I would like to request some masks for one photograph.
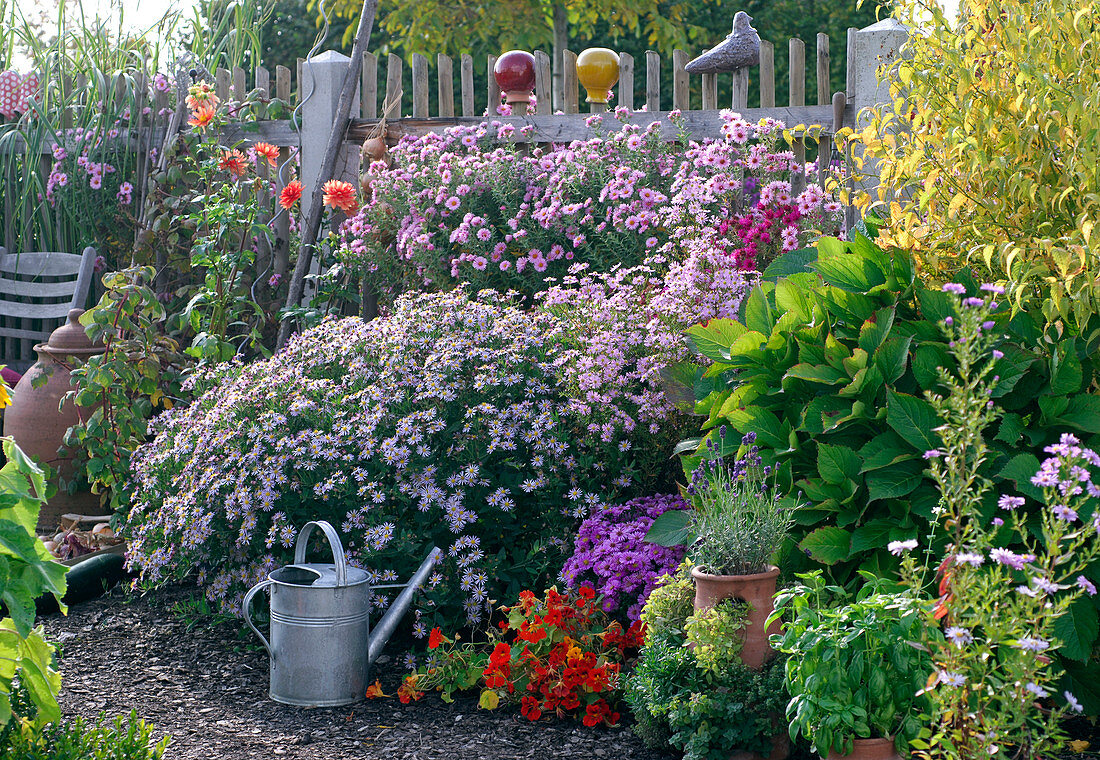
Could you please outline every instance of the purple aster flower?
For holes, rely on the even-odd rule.
[[[1065,505],[1056,505],[1051,509],[1055,517],[1066,522],[1073,522],[1077,520],[1078,516],[1077,512]]]
[[[947,686],[954,687],[960,687],[964,685],[967,679],[964,675],[947,671],[939,671],[937,678],[938,682]]]
[[[992,355],[995,360],[998,360],[1004,357],[1004,353],[1002,351],[994,349],[992,352]]]
[[[1073,694],[1067,690],[1063,694],[1068,707],[1073,711],[1077,713],[1083,712],[1083,707]]]
[[[994,561],[1016,570],[1022,570],[1027,562],[1026,555],[1018,554],[1010,550],[1003,548],[995,548],[990,551],[990,558]]]
[[[959,295],[963,295],[966,293],[966,289],[964,285],[957,283],[947,283],[942,286],[942,291]]]
[[[1082,575],[1079,575],[1076,580],[1076,585],[1083,590],[1090,596],[1096,595],[1097,591],[1096,587],[1089,579]]]
[[[973,642],[973,637],[969,630],[965,628],[957,626],[951,626],[945,632],[945,638],[959,649]]]
[[[976,568],[981,566],[984,561],[984,557],[982,554],[975,552],[961,552],[955,555],[955,561],[960,564],[967,564]]]
[[[1002,495],[998,501],[998,505],[1001,509],[1006,511],[1021,507],[1025,504],[1025,499],[1022,497],[1006,495]]]
[[[1044,698],[1049,696],[1049,692],[1033,682],[1028,682],[1025,687],[1025,689],[1038,698]]]
[[[1016,648],[1024,651],[1038,653],[1044,651],[1050,647],[1050,642],[1037,637],[1023,637],[1017,640]]]
[[[968,297],[962,301],[963,305],[970,308],[975,308],[980,307],[985,305],[985,301],[981,298],[975,297]]]
[[[942,456],[942,452],[937,449],[930,449],[925,451],[923,455],[924,459],[928,460],[932,459],[936,459]]]
[[[998,295],[1002,295],[1006,292],[1003,286],[993,284],[985,283],[980,286],[980,290],[984,292],[989,292]]]

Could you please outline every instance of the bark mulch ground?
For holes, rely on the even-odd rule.
[[[394,760],[548,758],[671,760],[677,756],[648,750],[628,727],[588,729],[578,722],[544,721],[532,724],[516,712],[477,710],[475,698],[460,698],[448,705],[432,694],[411,705],[402,705],[396,698],[372,700],[340,708],[305,709],[277,704],[267,697],[268,657],[239,621],[210,622],[178,612],[199,596],[196,588],[176,587],[141,596],[118,592],[70,608],[68,617],[55,614],[42,619],[49,637],[60,643],[63,684],[60,702],[66,716],[120,715],[135,711],[171,739],[167,758],[182,760],[306,759],[385,758]],[[387,694],[394,694],[404,671],[396,661],[401,649],[395,645],[376,672]]]
[[[475,698],[460,698],[448,705],[432,694],[411,705],[403,705],[395,698],[371,700],[340,708],[299,708],[277,704],[267,697],[268,658],[241,622],[194,615],[194,601],[200,597],[197,588],[180,586],[140,596],[116,592],[70,608],[69,616],[51,615],[42,618],[48,636],[60,644],[63,685],[60,701],[65,716],[94,717],[103,712],[111,717],[133,711],[156,727],[156,736],[170,735],[168,760],[244,760],[248,758],[299,760],[334,760],[372,758],[399,760],[506,760],[517,758],[607,760],[677,760],[678,755],[650,750],[630,731],[628,717],[619,728],[586,728],[578,722],[549,721],[531,723],[514,711],[478,711]],[[405,671],[397,662],[401,642],[394,642],[375,672],[387,694],[394,694]],[[1089,741],[1093,752],[1100,744],[1095,723],[1082,720],[1071,723],[1070,734]],[[1097,759],[1099,754],[1063,755],[1062,760]],[[805,760],[809,755],[794,753],[791,760]]]

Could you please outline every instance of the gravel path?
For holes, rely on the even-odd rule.
[[[49,637],[61,643],[63,686],[60,702],[64,713],[71,716],[119,715],[133,710],[155,726],[158,735],[172,736],[167,758],[182,760],[242,760],[249,758],[325,759],[384,758],[398,760],[443,760],[533,758],[628,758],[640,760],[672,760],[676,756],[648,751],[627,727],[590,729],[577,723],[548,720],[533,724],[512,711],[478,711],[475,699],[461,698],[449,706],[432,694],[406,707],[395,698],[372,700],[341,708],[302,709],[278,704],[266,698],[268,658],[238,622],[202,623],[188,630],[186,617],[172,611],[174,606],[197,596],[197,589],[177,587],[142,596],[115,594],[72,607],[68,616],[53,615],[42,618]],[[386,694],[394,694],[403,673],[389,657],[377,670]],[[399,645],[388,652],[401,654]]]

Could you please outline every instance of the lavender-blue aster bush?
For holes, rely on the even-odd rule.
[[[431,623],[453,626],[483,620],[493,601],[527,588],[541,587],[557,573],[574,526],[594,507],[624,494],[652,492],[679,427],[670,421],[677,413],[659,392],[656,370],[625,381],[611,373],[589,378],[593,402],[577,404],[576,389],[587,369],[578,362],[614,331],[589,334],[544,310],[524,311],[506,297],[486,290],[474,297],[458,292],[402,296],[391,316],[367,323],[357,319],[331,320],[303,334],[268,361],[224,366],[196,381],[196,402],[158,418],[154,441],[135,452],[132,508],[127,522],[131,563],[150,584],[196,571],[209,599],[233,610],[245,588],[288,559],[297,530],[309,519],[325,518],[340,526],[351,556],[382,580],[407,576],[434,543],[446,551],[420,602],[414,633],[423,634]],[[636,358],[624,370],[635,373]]]
[[[686,510],[691,506],[678,495],[659,495],[636,498],[621,504],[599,508],[586,518],[578,531],[572,556],[566,561],[561,577],[570,587],[590,586],[601,596],[603,609],[609,612],[623,612],[632,621],[640,618],[642,608],[661,576],[674,574],[685,553],[685,547],[666,547],[647,542],[644,538],[655,518],[671,510]]]

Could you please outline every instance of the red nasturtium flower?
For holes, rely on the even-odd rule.
[[[444,638],[441,629],[438,627],[434,627],[429,634],[428,649],[437,649],[442,643]]]
[[[329,180],[323,186],[323,201],[325,205],[342,211],[349,216],[354,214],[358,209],[358,203],[354,186],[350,183],[338,180]]]
[[[228,171],[238,178],[242,177],[247,172],[247,158],[237,149],[225,150],[219,161],[219,169]]]
[[[299,181],[295,180],[285,186],[280,194],[279,203],[281,207],[288,210],[292,208],[297,201],[301,198],[303,191],[303,186]]]
[[[279,148],[269,143],[263,142],[259,142],[252,147],[257,156],[261,156],[266,158],[271,166],[275,166],[279,155]]]

